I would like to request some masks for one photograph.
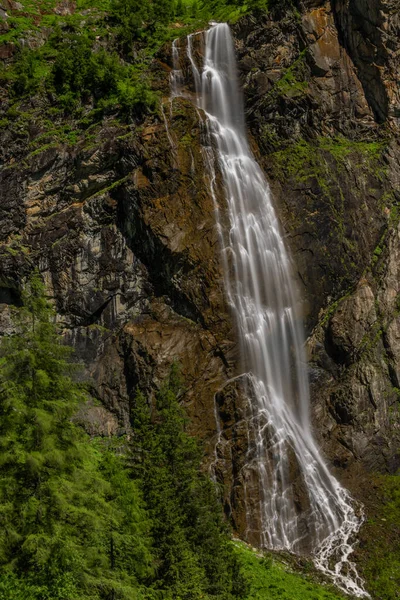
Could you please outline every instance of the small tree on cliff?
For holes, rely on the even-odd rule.
[[[44,287],[39,274],[35,272],[23,294],[23,307],[15,314],[16,334],[2,340],[0,348],[0,599],[19,600],[25,598],[46,600],[111,600],[136,598],[140,582],[151,573],[146,518],[136,486],[117,457],[100,451],[71,419],[80,403],[85,399],[85,392],[71,378],[70,349],[62,344],[60,333],[54,321],[55,315],[44,294]]]

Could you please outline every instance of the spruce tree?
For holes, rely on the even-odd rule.
[[[179,380],[176,365],[172,370],[169,380],[157,393],[155,405],[151,408],[142,392],[136,394],[133,422],[135,434],[133,447],[134,469],[141,484],[146,505],[150,514],[157,555],[157,577],[155,587],[163,590],[167,598],[194,600],[202,598],[225,600],[240,596],[244,593],[243,581],[234,556],[214,486],[207,476],[201,472],[201,452],[198,442],[186,432],[187,420],[177,398]]]
[[[121,599],[131,600],[141,597],[141,586],[151,574],[151,559],[147,520],[136,484],[131,480],[120,459],[100,449],[71,419],[78,407],[86,398],[85,392],[71,377],[70,349],[63,344],[53,310],[45,297],[43,282],[36,271],[23,294],[24,307],[15,314],[15,334],[2,340],[0,348],[0,600],[114,600]]]

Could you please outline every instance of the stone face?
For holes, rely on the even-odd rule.
[[[300,18],[274,11],[257,22],[244,18],[235,26],[240,74],[245,93],[247,120],[258,156],[267,173],[297,274],[304,305],[310,360],[310,375],[315,433],[330,461],[340,469],[352,469],[356,463],[370,470],[394,470],[399,463],[398,314],[399,274],[398,203],[400,188],[400,150],[398,144],[399,122],[397,118],[399,69],[398,3],[394,2],[326,1],[306,2]]]
[[[378,122],[384,122],[390,115],[394,115],[399,105],[400,91],[395,79],[399,73],[399,64],[396,58],[398,49],[398,38],[400,30],[400,18],[397,2],[388,0],[333,0],[332,5],[342,42],[354,63],[365,93],[366,98]]]
[[[339,466],[346,467],[358,460],[368,469],[396,472],[399,462],[400,433],[399,372],[399,333],[398,304],[399,282],[397,275],[397,262],[400,248],[398,242],[398,227],[389,229],[385,245],[367,275],[350,295],[339,301],[331,316],[322,320],[323,325],[316,328],[308,343],[313,372],[312,385],[314,402],[313,407],[319,434],[331,460]]]
[[[397,141],[398,119],[388,114],[384,127],[378,124],[352,56],[345,48],[341,31],[337,27],[337,9],[328,2],[320,2],[303,12],[301,21],[288,15],[278,22],[268,15],[255,27],[250,18],[241,20],[236,27],[240,74],[245,92],[247,118],[250,130],[258,144],[260,161],[266,170],[296,267],[305,303],[306,322],[308,333],[316,323],[319,312],[330,296],[336,298],[357,284],[388,222],[388,213],[399,192],[399,149]],[[385,91],[398,84],[397,70],[386,70]],[[388,45],[387,56],[394,60],[397,46],[391,50]],[[272,88],[258,83],[268,77]]]
[[[54,9],[55,14],[66,16],[64,15],[69,15],[73,14],[76,8],[76,2],[69,0],[61,0]]]
[[[349,364],[354,361],[362,348],[369,340],[372,328],[377,321],[377,317],[375,309],[375,300],[374,295],[370,287],[365,283],[359,286],[354,294],[341,302],[330,321],[327,333],[329,340],[331,354],[335,356],[337,362],[341,364]]]
[[[246,421],[252,409],[240,367],[234,325],[225,303],[213,204],[201,148],[204,133],[199,115],[188,100],[168,101],[170,48],[166,46],[152,66],[156,89],[164,96],[164,114],[149,116],[143,124],[124,127],[106,119],[88,138],[73,145],[54,142],[32,151],[32,142],[41,134],[39,122],[32,118],[25,129],[12,124],[0,131],[0,332],[11,334],[10,306],[20,304],[20,288],[33,266],[38,264],[56,308],[66,341],[74,345],[97,402],[84,407],[80,417],[91,435],[131,435],[130,416],[137,386],[151,396],[164,380],[174,359],[180,362],[185,383],[181,399],[191,419],[191,430],[205,443],[206,463],[224,488],[224,505],[238,532],[259,543],[258,522],[246,523],[246,508],[259,502],[256,474],[241,469],[252,446]],[[314,430],[326,456],[343,479],[354,467],[395,472],[399,465],[400,311],[400,234],[397,227],[400,192],[399,102],[399,24],[395,1],[337,0],[331,2],[305,1],[300,14],[291,11],[241,19],[234,28],[251,144],[269,179],[301,294],[307,330]],[[24,109],[47,113],[46,100],[31,97]],[[293,463],[290,474],[296,481],[298,509],[304,509],[304,494]],[[13,45],[0,46],[0,58],[12,59]],[[59,2],[58,11],[74,11],[74,2]],[[188,79],[188,95],[194,92],[187,65],[182,65]],[[3,113],[11,107],[1,90]],[[193,51],[201,56],[201,37]],[[223,197],[217,199],[224,219]]]
[[[1,290],[0,297],[2,334],[10,330],[7,306],[19,303],[19,290],[33,264],[38,264],[63,325],[66,341],[75,347],[77,359],[84,363],[86,370],[81,376],[91,381],[93,394],[102,404],[106,414],[98,406],[85,408],[81,415],[90,434],[119,435],[130,430],[130,413],[137,386],[150,395],[163,383],[174,360],[180,363],[185,384],[184,402],[191,417],[193,431],[209,443],[215,431],[213,396],[234,369],[236,352],[231,323],[225,307],[213,202],[205,180],[205,168],[200,147],[200,125],[197,113],[190,102],[176,98],[169,119],[169,131],[157,120],[151,119],[140,128],[103,124],[89,148],[82,143],[73,147],[56,144],[30,155],[27,140],[12,143],[12,132],[6,132],[2,155],[7,166],[0,174],[1,196]]]

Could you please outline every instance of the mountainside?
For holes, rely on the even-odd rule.
[[[180,363],[185,388],[179,398],[190,419],[190,431],[204,443],[206,468],[213,464],[217,479],[223,486],[224,508],[239,536],[245,535],[244,486],[240,471],[248,449],[247,410],[235,327],[224,299],[219,245],[202,146],[202,122],[190,99],[176,98],[170,103],[171,39],[202,24],[194,19],[184,27],[178,14],[165,38],[157,41],[147,55],[140,39],[128,53],[104,2],[19,2],[0,0],[0,103],[0,333],[13,331],[9,307],[21,304],[21,289],[29,273],[38,265],[68,342],[84,364],[94,400],[81,409],[79,418],[90,435],[132,436],[131,414],[137,387],[151,396],[157,391],[176,360]],[[374,522],[388,493],[377,474],[396,475],[400,467],[400,88],[400,8],[397,0],[307,0],[296,2],[273,0],[268,11],[258,8],[241,16],[238,8],[232,25],[252,147],[269,180],[298,281],[306,329],[314,432],[337,477],[366,505],[367,517]],[[65,65],[59,57],[75,44],[80,30],[90,39],[83,62],[107,52],[115,58],[98,61],[88,75],[73,58]],[[374,535],[386,554],[400,544],[399,524],[393,526],[390,551],[372,525],[366,529],[358,555],[367,577],[375,578],[367,560]],[[73,70],[81,74],[88,93],[78,96]],[[98,87],[91,89],[85,78],[96,78]],[[391,598],[373,588],[376,598]],[[258,544],[256,532],[249,541]]]

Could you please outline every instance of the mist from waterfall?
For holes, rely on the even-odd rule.
[[[360,519],[356,514],[349,494],[330,473],[313,438],[309,413],[309,390],[302,323],[289,259],[267,182],[250,149],[246,134],[242,96],[237,81],[235,52],[228,24],[212,24],[208,31],[190,35],[184,48],[174,41],[173,50],[174,69],[171,76],[171,99],[182,94],[183,76],[181,60],[191,65],[197,108],[204,110],[207,134],[204,149],[222,249],[225,293],[236,323],[242,363],[247,381],[247,396],[251,409],[252,449],[243,468],[243,480],[256,477],[258,488],[259,546],[300,553],[306,548],[312,548],[316,566],[332,577],[339,587],[360,597],[367,596],[354,564],[349,560],[355,535],[360,528]],[[300,482],[304,497],[300,509],[298,495],[293,484],[293,473]],[[246,506],[248,523],[252,521],[253,502]],[[202,45],[203,51],[197,54],[194,50],[194,43]],[[221,216],[226,214],[229,227],[224,226]]]

